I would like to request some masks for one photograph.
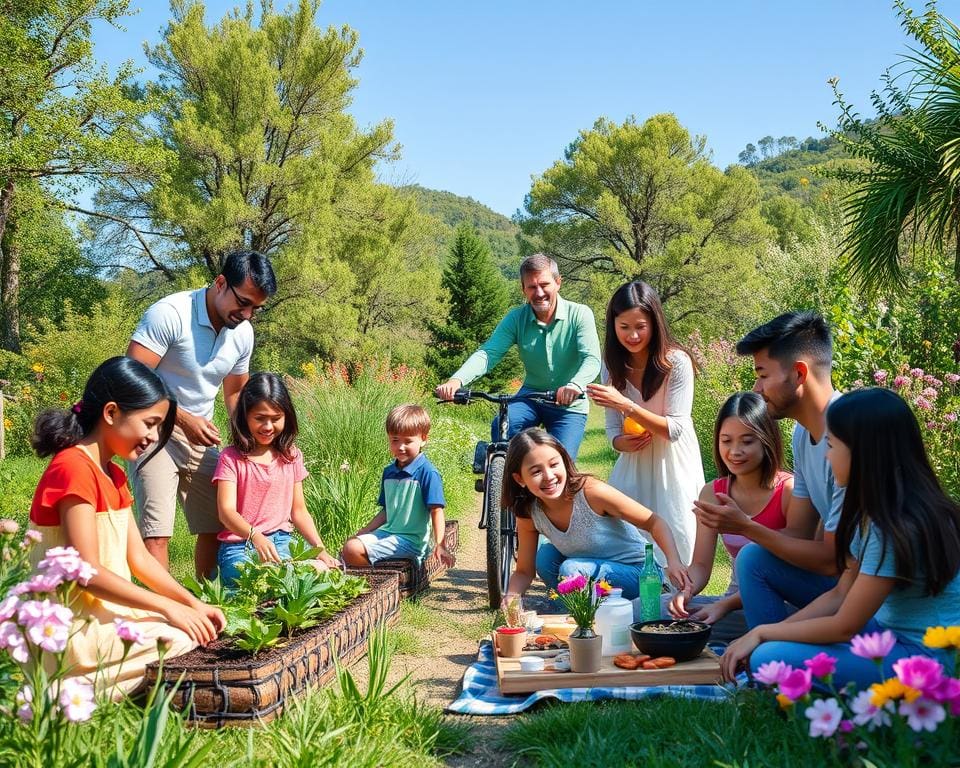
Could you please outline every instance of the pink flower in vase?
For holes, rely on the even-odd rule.
[[[557,590],[558,594],[563,595],[582,590],[587,584],[587,577],[578,573],[563,580],[558,583]]]

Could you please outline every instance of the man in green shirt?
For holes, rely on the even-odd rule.
[[[516,345],[525,370],[525,379],[519,392],[556,390],[556,404],[544,404],[523,400],[509,404],[509,436],[529,427],[541,425],[562,443],[575,459],[583,436],[588,410],[588,399],[580,397],[586,385],[596,378],[600,369],[600,350],[594,315],[587,306],[567,301],[559,296],[561,280],[556,262],[544,254],[535,254],[525,259],[520,266],[521,285],[528,303],[510,310],[488,339],[447,381],[436,388],[436,396],[449,401],[456,391],[494,368],[511,346]],[[498,418],[493,420],[492,435],[494,440],[499,438]]]

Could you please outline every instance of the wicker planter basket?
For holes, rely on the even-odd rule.
[[[419,594],[427,589],[433,580],[444,575],[447,569],[434,552],[418,567],[414,560],[400,558],[379,560],[373,567],[358,568],[348,567],[349,573],[368,577],[373,574],[395,571],[399,576],[399,589],[401,598],[405,599]],[[458,522],[454,520],[447,520],[445,526],[444,544],[449,553],[455,553],[459,545],[459,529]]]
[[[197,651],[167,660],[163,668],[162,682],[168,689],[183,678],[175,700],[177,708],[187,709],[189,720],[203,727],[219,728],[225,725],[268,722],[280,714],[287,698],[311,685],[327,683],[335,674],[334,658],[347,665],[365,654],[370,633],[381,624],[392,624],[398,616],[400,600],[397,572],[377,572],[366,575],[371,590],[360,596],[342,612],[315,627],[310,628],[280,648],[261,652],[258,656],[237,658],[237,652],[226,653],[223,662],[196,659]],[[149,686],[157,680],[158,667],[155,663],[147,668],[145,678]]]

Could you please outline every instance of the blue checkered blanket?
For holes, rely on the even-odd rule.
[[[489,640],[483,640],[480,645],[477,661],[468,668],[464,676],[463,689],[458,698],[447,707],[447,711],[461,714],[484,715],[506,715],[524,711],[541,699],[553,698],[563,702],[591,701],[605,699],[635,700],[665,695],[708,700],[727,700],[732,697],[734,687],[729,685],[683,685],[568,688],[543,690],[528,694],[502,695],[498,686],[492,644]]]

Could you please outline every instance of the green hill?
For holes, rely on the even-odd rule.
[[[518,275],[519,259],[516,238],[519,229],[514,222],[470,197],[461,197],[449,192],[430,189],[417,185],[408,185],[400,190],[414,197],[421,211],[431,215],[443,225],[438,247],[442,253],[448,252],[453,231],[460,224],[466,222],[472,224],[481,236],[489,245],[494,258],[503,274],[512,280]]]

